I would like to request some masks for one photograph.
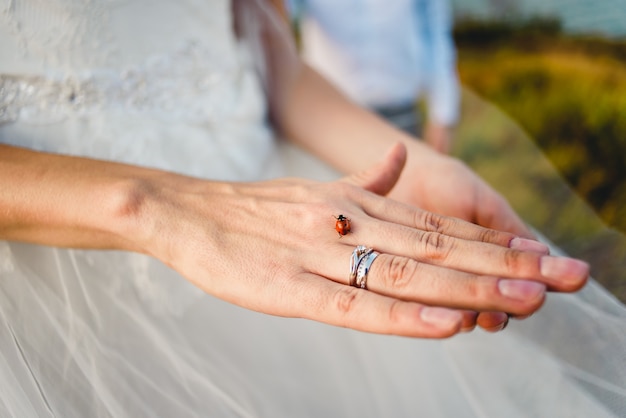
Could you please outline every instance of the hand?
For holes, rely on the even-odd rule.
[[[389,196],[399,201],[440,214],[466,220],[488,228],[510,232],[519,236],[532,239],[533,235],[503,197],[496,192],[464,164],[455,159],[432,152],[424,158],[410,158],[401,177]],[[503,329],[508,322],[508,315],[503,312],[482,312],[477,317],[476,322],[486,330],[497,331]],[[535,251],[541,254],[548,254],[548,248],[541,244],[526,240],[522,241],[514,241],[514,245],[523,245],[524,250]],[[421,149],[415,155],[423,156],[425,150]]]
[[[536,252],[510,249],[516,243],[523,247],[526,241],[510,233],[486,229],[457,219],[443,217],[382,197],[394,184],[400,174],[405,157],[405,147],[395,146],[382,163],[362,173],[331,183],[322,183],[298,179],[286,179],[255,183],[217,183],[182,177],[161,179],[133,195],[141,233],[132,235],[147,252],[161,259],[208,293],[241,306],[274,315],[305,318],[370,332],[432,338],[446,337],[473,326],[477,316],[470,311],[498,311],[521,315],[531,314],[541,306],[547,289],[558,291],[575,291],[583,285],[588,275],[588,265],[577,260],[542,255]],[[348,286],[347,272],[352,251],[358,244],[369,245],[382,253],[372,265],[368,280],[368,291]],[[335,218],[339,213],[351,219],[352,232],[340,238],[334,228]]]
[[[435,150],[443,154],[449,154],[452,144],[452,131],[450,127],[430,120],[425,127],[423,136],[425,141]]]
[[[527,238],[534,238],[532,233],[504,198],[459,160],[431,151],[417,143],[408,143],[409,155],[405,169],[389,196],[397,200],[441,215],[459,218],[489,228],[509,232]]]

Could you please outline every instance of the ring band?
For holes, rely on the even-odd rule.
[[[377,257],[380,253],[372,250],[363,256],[360,261],[357,268],[357,274],[355,286],[363,289],[367,289],[367,277],[370,270],[372,264]]]
[[[363,245],[359,245],[354,249],[351,257],[350,264],[349,285],[356,286],[357,272],[358,267],[364,256],[372,252],[374,250]]]

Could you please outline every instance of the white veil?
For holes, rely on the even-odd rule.
[[[478,331],[439,342],[366,334],[303,320],[273,317],[242,309],[206,295],[157,260],[145,256],[114,251],[70,250],[0,241],[0,417],[114,417],[173,416],[304,417],[334,416],[351,417],[409,416],[516,417],[541,416],[562,417],[617,417],[626,415],[626,308],[594,281],[575,295],[551,294],[542,310],[525,321],[512,321],[504,332],[493,335]],[[263,77],[274,109],[280,109],[282,95],[299,66],[294,48],[285,54],[266,38],[281,39],[282,32],[275,32],[279,21],[261,0],[241,1],[246,36],[252,49],[266,58],[260,69],[269,67],[281,77]],[[306,165],[294,164],[289,175],[328,176],[326,169],[311,158]],[[177,142],[165,151],[175,157],[187,144],[181,141],[180,126],[169,123],[159,126]],[[85,141],[85,133],[98,134],[105,123],[90,125],[83,119],[74,132],[76,144]],[[188,19],[193,23],[196,15],[218,13],[229,2],[210,1]],[[238,130],[214,125],[208,129],[216,142]],[[196,11],[196,2],[162,2],[170,7]],[[155,120],[123,126],[140,132]],[[151,8],[154,2],[136,0],[142,13]],[[184,163],[203,168],[205,162],[189,160]],[[0,139],[4,140],[10,129],[0,126]],[[138,12],[137,19],[155,18]],[[46,136],[51,127],[44,127],[39,133]],[[303,158],[294,152],[288,159]]]

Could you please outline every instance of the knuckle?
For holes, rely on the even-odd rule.
[[[482,293],[478,284],[479,279],[481,278],[477,278],[473,280],[469,280],[464,287],[463,292],[466,298],[470,300],[476,301],[480,299]]]
[[[451,238],[438,232],[424,232],[421,237],[421,244],[423,252],[429,259],[442,260],[447,258],[453,248]]]
[[[388,312],[388,320],[391,325],[402,323],[406,316],[404,311],[402,308],[405,304],[399,300],[395,300],[390,304]]]
[[[341,181],[333,184],[337,188],[333,189],[335,194],[348,197],[353,197],[361,193],[362,189],[359,187],[353,184]]]
[[[504,256],[504,262],[506,267],[509,272],[520,272],[522,268],[523,264],[523,252],[516,250],[509,250],[511,249],[505,251]]]
[[[481,277],[474,277],[471,279],[466,281],[463,287],[463,293],[466,299],[468,300],[477,302],[483,300],[485,291],[483,286],[481,286]]]
[[[463,290],[466,299],[475,303],[483,303],[488,302],[490,305],[498,294],[496,289],[498,278],[490,276],[470,275],[466,281]]]
[[[328,205],[324,203],[311,203],[302,206],[299,212],[296,212],[296,216],[298,217],[300,223],[306,228],[315,228],[320,226],[320,221],[325,217],[321,214],[333,214],[332,208]]]
[[[488,243],[492,243],[497,242],[497,243],[502,242],[501,235],[501,233],[495,230],[485,228],[480,231],[478,237],[479,241]]]
[[[343,314],[347,314],[351,313],[354,309],[358,299],[360,290],[356,288],[349,286],[345,286],[340,289],[335,293],[334,298],[334,303],[338,311]]]
[[[387,289],[402,289],[408,287],[416,273],[417,272],[419,263],[408,258],[394,256],[386,259],[386,263],[381,263],[381,269],[380,274],[382,285]]]
[[[284,209],[282,213],[288,213],[292,214],[292,218],[297,219],[302,230],[311,231],[322,231],[326,230],[328,225],[334,225],[335,220],[332,216],[336,216],[337,212],[336,208],[331,204],[327,202],[310,202],[293,207],[289,206]]]
[[[431,232],[435,232],[439,233],[443,232],[445,223],[444,218],[440,215],[428,211],[424,211],[417,214],[418,218],[416,225],[423,227],[425,231]]]

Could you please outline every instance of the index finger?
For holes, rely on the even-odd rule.
[[[515,233],[488,228],[456,218],[440,215],[402,203],[370,194],[362,203],[363,210],[369,215],[375,218],[428,232],[435,232],[466,240],[483,242],[520,250],[529,251],[545,254],[549,254],[549,247],[543,243],[514,234]]]

